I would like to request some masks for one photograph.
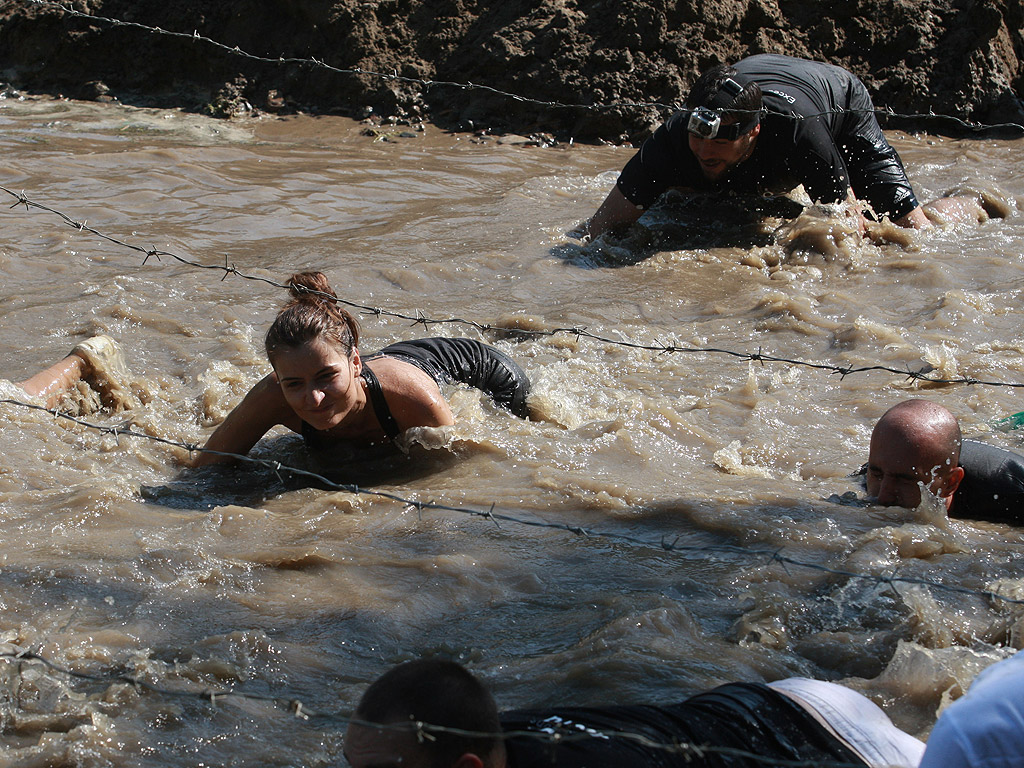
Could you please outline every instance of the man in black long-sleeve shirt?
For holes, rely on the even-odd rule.
[[[495,702],[485,687],[464,668],[453,662],[431,659],[403,663],[387,672],[364,693],[345,737],[345,755],[352,768],[594,768],[630,766],[637,768],[758,768],[780,761],[855,766],[914,768],[925,745],[896,728],[882,711],[867,698],[840,685],[796,677],[775,683],[734,683],[667,705],[623,705],[604,707],[561,707],[499,714]]]
[[[897,152],[889,145],[878,124],[869,94],[859,79],[841,67],[781,55],[759,54],[739,61],[734,67],[720,66],[708,71],[697,81],[686,100],[686,106],[658,128],[622,170],[615,187],[586,226],[590,237],[636,220],[668,188],[713,192],[728,191],[744,194],[783,194],[802,184],[814,202],[831,203],[854,199],[869,203],[876,217],[886,216],[902,226],[920,228],[930,225],[908,180]]]

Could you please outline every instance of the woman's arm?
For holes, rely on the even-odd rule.
[[[234,454],[246,454],[274,425],[283,424],[294,429],[298,424],[297,417],[284,399],[274,374],[270,374],[257,383],[217,428],[203,447],[208,450]],[[235,461],[234,457],[202,452],[193,460],[193,467]]]

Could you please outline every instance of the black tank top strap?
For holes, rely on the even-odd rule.
[[[380,383],[376,376],[368,366],[364,365],[361,375],[365,382],[368,395],[375,414],[389,440],[394,439],[400,435],[401,431],[388,405]]]
[[[300,433],[307,445],[311,448],[319,450],[329,447],[333,442],[327,433],[322,433],[306,421],[302,420]]]

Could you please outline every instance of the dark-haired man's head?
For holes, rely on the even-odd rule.
[[[345,737],[345,754],[352,768],[504,768],[505,754],[496,704],[487,689],[468,671],[454,662],[431,659],[423,659],[398,665],[387,672],[369,687],[361,699]]]
[[[866,482],[868,495],[875,498],[880,505],[916,508],[920,503],[922,486],[944,501],[948,509],[965,472],[959,465],[961,434],[956,417],[944,407],[927,400],[915,399],[901,402],[889,409],[879,420],[873,430],[870,443]]]
[[[689,110],[700,107],[723,110],[725,115],[731,114],[738,118],[750,119],[760,114],[762,107],[762,90],[756,82],[750,82],[744,85],[737,81],[738,72],[735,68],[727,65],[718,65],[704,72],[693,85],[685,101],[685,105]],[[729,80],[741,89],[737,93],[734,86],[729,86]]]
[[[689,115],[687,124],[689,147],[698,161],[703,175],[715,182],[752,154],[760,131],[760,119],[762,104],[762,92],[756,82],[741,84],[736,79],[738,72],[732,67],[721,65],[708,70],[696,81],[685,102]]]

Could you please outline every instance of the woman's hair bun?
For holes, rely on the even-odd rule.
[[[327,301],[326,296],[316,294],[326,294],[336,299],[336,295],[332,289],[326,276],[320,271],[307,271],[294,274],[288,279],[289,290],[292,296],[297,299],[303,299],[307,297],[315,301]]]
[[[324,274],[318,270],[293,274],[288,280],[290,299],[279,312],[266,337],[265,344],[268,355],[272,358],[275,351],[283,347],[294,348],[315,339],[324,339],[337,345],[348,355],[359,343],[359,327],[355,318],[341,305]]]

